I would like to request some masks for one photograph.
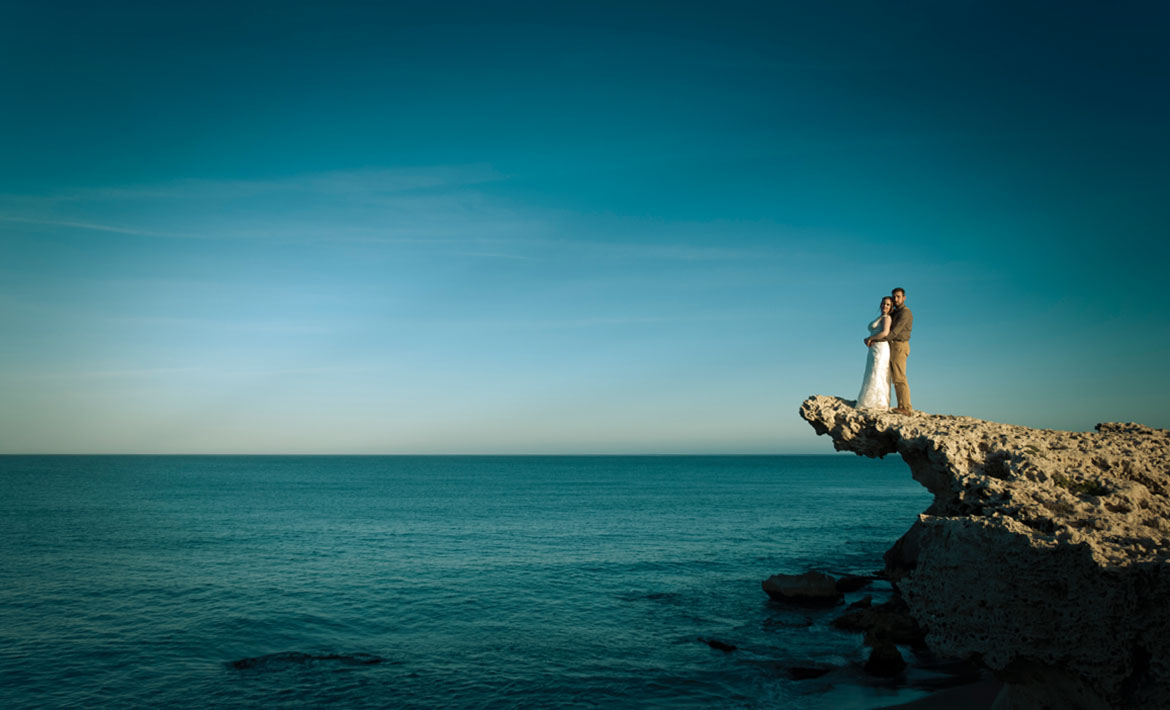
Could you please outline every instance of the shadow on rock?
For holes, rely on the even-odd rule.
[[[852,608],[830,623],[839,630],[866,633],[866,643],[874,647],[882,642],[909,645],[916,648],[924,648],[925,630],[910,616],[907,604],[899,597],[895,597],[884,603],[874,606]]]

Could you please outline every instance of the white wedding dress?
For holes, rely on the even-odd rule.
[[[857,408],[888,409],[890,402],[890,388],[891,384],[889,368],[890,356],[889,342],[875,342],[868,349],[866,366],[861,389],[857,402]],[[868,325],[870,336],[875,335],[882,330],[882,315]]]

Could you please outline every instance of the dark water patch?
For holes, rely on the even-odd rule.
[[[814,622],[812,618],[802,615],[790,613],[777,613],[769,616],[763,619],[763,625],[765,629],[788,628],[803,628],[812,626]]]
[[[326,663],[348,666],[365,666],[383,664],[387,660],[375,655],[362,653],[352,654],[312,654],[300,652],[281,652],[255,657],[251,657],[228,662],[227,665],[237,670],[278,670],[285,667],[311,665]]]

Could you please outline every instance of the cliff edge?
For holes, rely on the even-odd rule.
[[[935,496],[931,505],[886,555],[887,568],[917,621],[927,629],[927,644],[941,653],[978,659],[1006,683],[995,708],[1170,708],[1170,448],[1170,432],[1130,423],[1106,423],[1087,433],[1033,429],[964,417],[916,413],[909,416],[853,408],[853,402],[836,397],[813,396],[803,402],[799,413],[821,434],[829,434],[836,448],[871,457],[899,453],[915,478]]]

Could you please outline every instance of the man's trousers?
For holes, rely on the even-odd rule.
[[[910,349],[909,341],[890,341],[890,373],[896,396],[898,408],[912,410],[911,397],[906,375],[906,364]]]

